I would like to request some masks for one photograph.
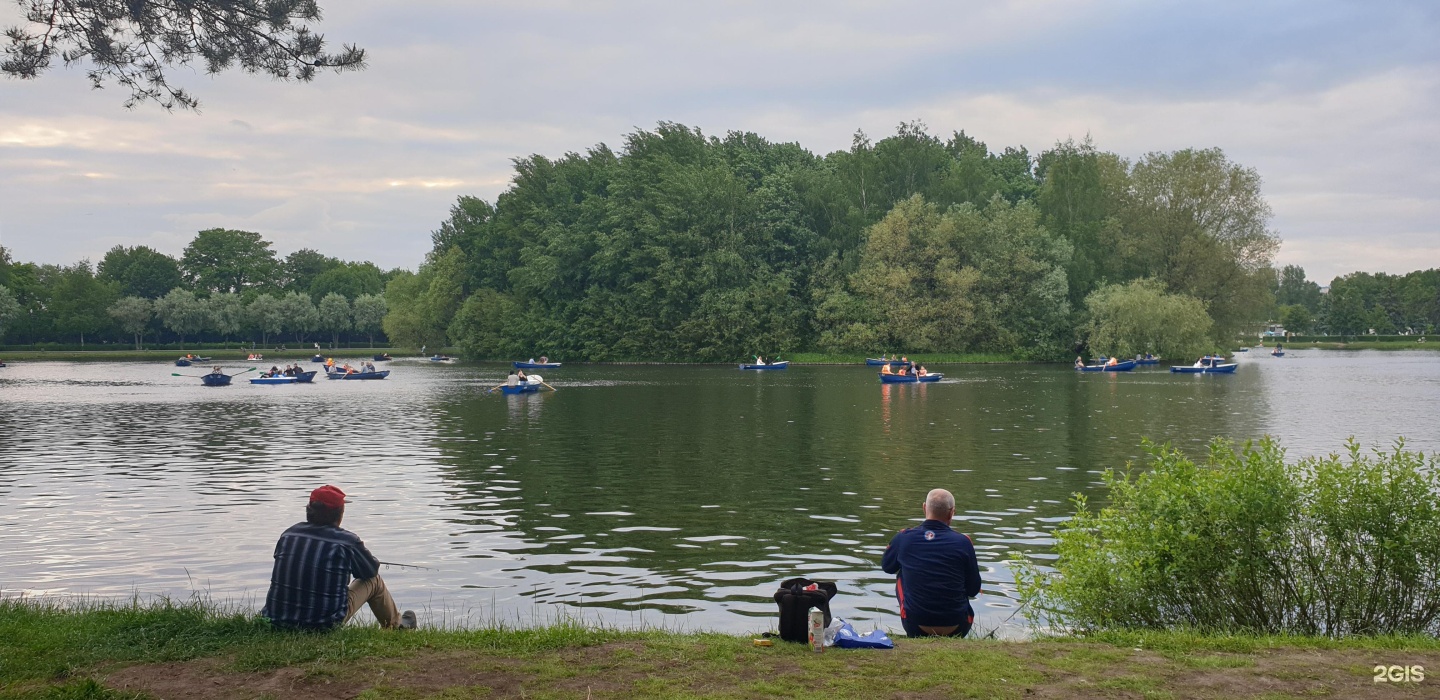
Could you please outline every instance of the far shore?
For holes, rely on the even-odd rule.
[[[35,350],[0,351],[0,361],[172,361],[188,353],[226,362],[245,361],[252,354],[261,354],[264,359],[255,362],[308,362],[315,353],[340,360],[368,359],[377,354],[388,353],[395,359],[427,359],[431,353],[421,354],[418,348],[383,348],[293,349],[229,349],[207,348],[196,350],[163,349]],[[922,353],[908,356],[913,361],[926,365],[990,364],[1069,364],[1071,360],[1036,360],[1013,355],[970,353]],[[1440,339],[1430,344],[1413,341],[1280,342],[1287,349],[1414,351],[1440,351]],[[820,366],[846,366],[863,364],[867,357],[860,355],[813,353],[779,354],[770,360],[786,360],[795,365]],[[572,365],[596,365],[730,366],[753,358],[741,358],[731,362],[682,362],[658,360],[566,361],[561,358],[550,358],[554,361]],[[508,365],[513,359],[467,360],[477,364],[498,363]],[[444,348],[435,352],[460,358],[455,348]],[[1255,348],[1273,348],[1275,344],[1272,339]],[[1190,363],[1189,357],[1173,361]],[[1174,358],[1162,358],[1163,363]]]

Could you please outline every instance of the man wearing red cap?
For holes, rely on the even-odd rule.
[[[262,614],[276,626],[320,630],[338,627],[354,616],[362,604],[367,604],[383,628],[415,628],[417,619],[411,610],[401,615],[378,572],[380,563],[355,534],[339,527],[344,512],[345,494],[335,486],[326,485],[312,491],[306,510],[306,521],[292,526],[283,533],[276,545],[271,582]]]

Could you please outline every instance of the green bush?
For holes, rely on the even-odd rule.
[[[1238,449],[1219,438],[1212,443],[1207,464],[1199,466],[1175,449],[1146,443],[1150,469],[1105,472],[1111,504],[1095,512],[1080,495],[1074,519],[1058,534],[1053,571],[1021,561],[1017,580],[1033,620],[1068,630],[1189,628],[1204,631],[1319,635],[1440,634],[1440,462],[1405,449],[1402,439],[1392,451],[1365,455],[1352,439],[1345,457],[1333,455],[1287,463],[1279,445],[1269,438]]]

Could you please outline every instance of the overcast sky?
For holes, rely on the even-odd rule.
[[[1234,161],[1259,170],[1283,245],[1276,264],[1300,264],[1319,283],[1354,270],[1400,273],[1440,265],[1440,3],[1365,1],[1225,2],[782,2],[543,2],[321,0],[327,41],[357,43],[367,50],[369,69],[295,84],[234,72],[212,77],[190,68],[177,75],[203,101],[200,113],[166,112],[152,104],[125,111],[121,89],[91,90],[82,68],[54,67],[35,82],[0,78],[0,241],[17,260],[56,263],[99,258],[113,245],[148,245],[177,256],[198,230],[222,226],[261,232],[282,255],[303,247],[387,267],[416,267],[456,197],[469,194],[492,200],[509,185],[511,158],[536,153],[555,157],[603,142],[618,146],[627,132],[672,120],[715,134],[741,129],[823,153],[847,147],[856,128],[880,139],[902,121],[923,120],[937,136],[963,129],[995,150],[1023,145],[1036,154],[1060,140],[1090,135],[1097,146],[1132,159],[1150,151],[1219,146]],[[0,0],[0,26],[20,21],[14,0]]]

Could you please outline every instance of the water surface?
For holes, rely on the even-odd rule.
[[[986,583],[977,623],[1015,633],[1011,552],[1047,557],[1052,530],[1071,512],[1070,494],[1095,492],[1099,471],[1141,457],[1141,437],[1173,442],[1199,456],[1210,437],[1278,436],[1295,456],[1338,451],[1352,434],[1366,446],[1389,446],[1398,435],[1428,453],[1440,446],[1440,353],[1300,351],[1281,359],[1242,356],[1234,376],[1182,376],[1155,369],[1124,374],[1078,374],[1063,366],[951,366],[939,385],[882,385],[863,367],[795,367],[783,372],[743,372],[727,367],[577,366],[544,372],[558,392],[516,397],[485,393],[509,371],[500,365],[442,365],[400,359],[385,381],[207,388],[159,363],[17,363],[0,374],[0,591],[60,595],[202,595],[258,609],[265,593],[275,537],[301,518],[309,489],[332,482],[352,495],[345,522],[384,560],[435,568],[383,570],[400,605],[426,611],[429,621],[474,625],[497,619],[522,625],[551,620],[562,611],[617,624],[746,632],[773,627],[775,583],[794,574],[838,581],[841,592],[832,608],[864,629],[873,623],[898,628],[891,579],[877,565],[890,535],[920,519],[920,501],[930,487],[948,487],[959,499],[956,527],[975,538]]]

